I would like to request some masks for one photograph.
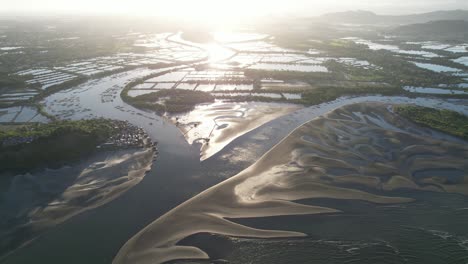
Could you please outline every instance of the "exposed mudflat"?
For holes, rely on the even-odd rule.
[[[363,201],[374,204],[404,204],[414,201],[408,197],[392,194],[393,191],[406,190],[467,194],[468,159],[468,145],[433,137],[434,131],[416,126],[393,113],[389,104],[355,104],[340,108],[309,122],[298,128],[249,168],[235,176],[203,192],[159,218],[128,241],[114,259],[114,263],[158,263],[178,259],[205,259],[209,256],[198,247],[178,245],[181,240],[197,233],[212,233],[240,237],[272,238],[285,237],[304,237],[305,233],[276,230],[255,229],[226,219],[237,219],[293,215],[338,214],[345,211],[332,207],[298,203],[294,201],[315,198],[338,200]]]
[[[293,112],[301,108],[300,106],[289,104],[270,103],[248,102],[243,103],[225,102],[220,101],[210,104],[198,105],[193,111],[183,115],[177,115],[171,118],[178,126],[181,130],[189,144],[201,143],[201,161],[206,160],[217,153],[237,138],[275,119]]]

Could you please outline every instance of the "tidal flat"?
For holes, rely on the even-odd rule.
[[[378,207],[404,207],[417,202],[409,193],[440,193],[466,195],[468,146],[443,139],[434,139],[432,129],[420,127],[399,116],[392,111],[392,104],[355,104],[339,108],[298,128],[251,166],[237,175],[203,192],[167,213],[142,230],[126,243],[112,263],[160,263],[180,259],[209,259],[209,255],[199,247],[179,243],[194,234],[207,233],[235,237],[268,238],[298,238],[312,236],[289,222],[286,226],[269,229],[258,228],[242,224],[242,219],[264,219],[276,217],[317,215],[322,218],[345,215],[355,208],[343,206],[343,203],[359,202]]]
[[[194,110],[184,114],[174,115],[170,118],[180,129],[189,144],[201,144],[200,155],[200,159],[203,161],[213,156],[237,138],[275,119],[293,112],[301,108],[300,106],[290,104],[270,103],[255,103],[251,102],[237,103],[218,101],[214,103],[199,105]]]

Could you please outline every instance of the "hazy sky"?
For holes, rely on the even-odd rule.
[[[60,12],[73,13],[104,13],[136,15],[201,16],[218,16],[222,17],[229,16],[234,17],[256,15],[279,14],[316,15],[325,12],[364,9],[386,14],[402,14],[437,10],[460,9],[468,9],[468,0],[282,0],[163,0],[44,0],[0,0],[0,13],[16,13],[23,14],[43,12],[54,13]]]

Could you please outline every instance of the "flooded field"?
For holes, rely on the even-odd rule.
[[[463,95],[468,94],[468,91],[458,90],[438,88],[415,87],[414,87],[404,87],[405,90],[413,93],[430,94],[453,94],[458,95],[456,94]]]
[[[38,112],[36,108],[30,107],[25,107],[20,106],[16,107],[13,107],[0,109],[0,123],[20,123],[37,122],[41,123],[50,121],[49,119]]]
[[[427,58],[433,58],[441,56],[433,52],[420,50],[408,50],[402,49],[396,45],[388,44],[377,43],[367,40],[355,38],[347,38],[347,40],[350,40],[356,42],[354,43],[365,45],[369,47],[369,49],[374,50],[385,50],[404,55],[413,55],[422,57]]]
[[[468,44],[461,44],[457,45],[441,43],[439,42],[429,41],[427,42],[410,42],[409,44],[421,45],[422,50],[423,49],[432,50],[440,50],[449,52],[454,53],[467,53]]]
[[[153,66],[162,67],[170,67],[173,65],[183,63],[190,63],[208,58],[208,53],[202,48],[189,44],[180,42],[171,39],[180,35],[176,33],[166,33],[168,34],[147,35],[143,35],[135,41],[135,46],[145,47],[145,52],[137,53],[132,52],[128,53],[118,53],[112,56],[106,56],[83,60],[78,60],[70,62],[65,65],[60,65],[47,68],[37,67],[16,72],[15,75],[25,78],[27,85],[35,86],[34,95],[28,90],[22,90],[18,92],[13,91],[0,94],[0,102],[15,103],[30,99],[40,93],[40,90],[46,90],[52,87],[59,87],[79,78],[92,78],[133,69],[137,67]],[[12,93],[18,93],[18,95],[11,96]],[[143,88],[151,89],[147,85]],[[162,89],[167,89],[165,84]]]
[[[251,69],[264,70],[283,71],[287,71],[308,72],[328,72],[327,68],[323,66],[313,65],[300,65],[278,64],[272,64],[260,63],[249,67]]]
[[[368,70],[374,72],[383,71],[382,66],[376,65],[367,60],[350,56],[335,56],[315,48],[297,50],[279,46],[274,36],[252,32],[211,32],[214,41],[207,43],[198,43],[184,39],[183,32],[172,32],[153,34],[136,34],[125,35],[120,38],[132,38],[133,42],[132,46],[140,51],[119,52],[113,55],[73,61],[69,63],[52,67],[37,67],[16,72],[15,75],[27,78],[26,83],[35,87],[34,89],[11,89],[0,94],[0,102],[12,104],[33,100],[45,90],[62,86],[67,87],[69,83],[82,78],[97,78],[114,73],[128,71],[138,67],[149,67],[167,69],[177,64],[183,68],[145,79],[131,89],[127,95],[134,97],[161,90],[176,89],[210,92],[216,92],[215,96],[225,92],[227,98],[231,92],[240,92],[262,90],[286,93],[296,100],[302,99],[302,92],[313,88],[312,82],[301,79],[273,79],[265,78],[266,73],[274,74],[299,74],[316,73],[325,76],[343,76],[341,81],[320,81],[318,85],[337,86],[348,84],[360,85],[361,78],[363,84],[385,86],[387,83],[367,81],[367,77],[353,77],[343,71],[358,72]],[[405,44],[421,49],[400,48],[404,43],[399,44],[387,39],[379,41],[371,41],[361,38],[349,37],[340,39],[368,46],[371,51],[390,51],[411,61],[413,59],[420,59],[413,62],[417,67],[443,74],[461,75],[465,73],[464,69],[429,62],[431,59],[442,58],[446,55],[437,52],[448,52],[461,55],[451,61],[464,65],[463,49],[467,46],[463,44],[456,45],[434,42],[409,42]],[[277,100],[277,95],[264,95]],[[328,67],[335,63],[341,66]]]
[[[167,89],[177,89],[210,92],[216,97],[237,97],[233,92],[240,92],[236,95],[246,96],[245,91],[267,90],[287,93],[289,97],[273,95],[258,95],[275,99],[288,99],[301,100],[302,92],[311,89],[311,85],[302,79],[292,80],[285,80],[260,77],[266,73],[279,74],[301,74],[314,73],[327,75],[336,73],[326,67],[329,63],[336,63],[348,69],[380,71],[381,67],[373,64],[368,61],[351,57],[342,57],[324,56],[319,50],[311,49],[307,51],[280,48],[275,42],[273,37],[261,34],[239,33],[224,33],[216,32],[212,34],[216,42],[211,44],[203,44],[191,42],[184,40],[181,34],[165,34],[151,40],[161,45],[167,45],[167,41],[184,44],[193,47],[197,47],[207,53],[208,59],[205,63],[186,64],[186,68],[162,74],[158,76],[142,80],[142,83],[135,85],[128,94],[133,97],[144,94],[148,94],[150,90],[155,92]],[[150,45],[151,41],[147,40],[144,45]],[[255,76],[252,72],[258,72],[259,76]]]
[[[459,72],[463,70],[444,66],[440,65],[433,64],[427,63],[415,63],[415,65],[421,68],[429,70],[436,72]]]
[[[72,80],[78,77],[75,75],[53,70],[39,68],[39,69],[28,70],[15,73],[21,76],[31,76],[32,78],[26,82],[29,84],[37,84],[41,85],[42,89],[46,89],[49,87],[63,83]]]
[[[468,66],[468,57],[461,57],[452,61],[462,64],[466,66]]]

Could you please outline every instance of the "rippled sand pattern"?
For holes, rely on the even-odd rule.
[[[126,243],[114,260],[114,264],[127,263],[159,263],[176,259],[206,259],[209,255],[195,247],[176,245],[179,241],[191,235],[204,232],[241,237],[271,238],[276,237],[300,237],[305,235],[301,233],[284,231],[255,229],[232,222],[226,219],[280,216],[285,215],[326,214],[340,213],[337,209],[305,205],[294,202],[302,199],[319,198],[362,200],[377,204],[391,204],[412,202],[410,198],[389,196],[389,192],[384,192],[403,188],[408,189],[467,194],[468,159],[468,146],[447,141],[435,140],[432,136],[435,132],[429,129],[421,128],[400,118],[391,112],[391,107],[379,104],[357,104],[341,108],[301,126],[248,169],[220,184],[209,189],[174,209],[145,228]],[[372,194],[363,190],[373,189]]]

